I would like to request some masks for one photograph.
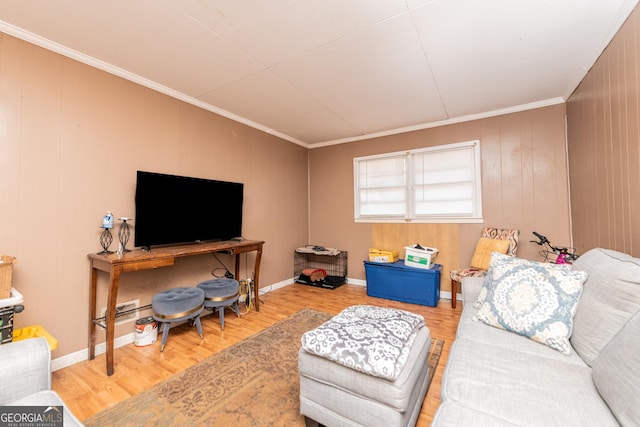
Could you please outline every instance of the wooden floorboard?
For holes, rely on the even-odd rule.
[[[348,306],[360,304],[369,304],[403,309],[423,315],[433,337],[446,340],[443,352],[431,386],[423,404],[417,426],[429,426],[440,401],[440,384],[451,344],[454,338],[461,311],[460,303],[456,309],[451,309],[450,300],[440,300],[438,307],[428,307],[366,296],[366,287],[351,285],[344,285],[334,290],[318,288],[294,283],[261,296],[260,312],[252,311],[238,318],[228,309],[225,315],[225,330],[221,331],[217,315],[208,315],[202,318],[205,339],[201,341],[195,329],[184,325],[171,330],[164,353],[159,353],[160,340],[151,346],[140,347],[130,344],[115,350],[115,373],[110,378],[106,374],[105,354],[98,356],[93,360],[82,362],[53,373],[52,387],[63,399],[73,413],[82,420],[150,387],[164,379],[201,361],[213,354],[262,330],[305,307],[336,314]],[[104,332],[100,332],[98,340],[103,339]]]

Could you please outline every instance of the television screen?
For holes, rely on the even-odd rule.
[[[221,240],[228,240],[242,235],[243,183],[237,183],[138,171],[135,200],[136,206],[136,214],[134,220],[134,246],[141,247]]]

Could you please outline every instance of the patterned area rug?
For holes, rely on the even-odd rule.
[[[298,351],[302,334],[320,325],[330,318],[328,314],[309,309],[304,309],[241,342],[228,348],[142,392],[115,405],[85,420],[85,426],[198,426],[305,426],[304,417],[299,414],[299,376],[297,366]],[[429,355],[429,373],[431,381],[442,350],[443,340],[433,339]]]

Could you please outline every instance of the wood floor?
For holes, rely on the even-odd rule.
[[[454,338],[461,311],[460,303],[456,309],[451,309],[450,300],[440,300],[439,307],[430,307],[368,297],[364,286],[344,285],[334,290],[323,289],[294,283],[261,296],[260,312],[252,311],[238,318],[228,309],[225,315],[225,330],[221,332],[217,315],[206,315],[202,320],[205,338],[202,342],[195,329],[184,325],[171,330],[164,353],[159,353],[160,340],[151,346],[139,347],[130,344],[115,350],[115,373],[110,378],[106,374],[104,353],[91,361],[86,361],[54,372],[52,387],[63,399],[73,413],[82,420],[137,393],[231,345],[244,339],[305,307],[336,314],[350,305],[367,304],[399,308],[423,315],[433,337],[445,339],[444,350],[428,393],[425,399],[417,425],[428,427],[439,404],[440,385],[450,346]]]

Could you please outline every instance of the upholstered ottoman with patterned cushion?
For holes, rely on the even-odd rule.
[[[303,335],[299,357],[301,414],[314,421],[329,426],[353,426],[382,427],[415,425],[428,387],[428,365],[427,358],[431,340],[430,333],[421,316],[401,310],[362,305],[348,308],[319,327]]]

